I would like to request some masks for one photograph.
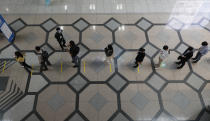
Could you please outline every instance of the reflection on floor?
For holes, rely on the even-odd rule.
[[[131,15],[127,16],[119,15],[78,16],[78,15],[65,16],[58,15],[50,16],[26,15],[18,17],[17,15],[4,15],[4,16],[16,34],[16,40],[12,43],[8,43],[6,39],[1,35],[0,46],[0,63],[1,67],[0,80],[0,115],[4,121],[64,121],[131,121],[138,121],[142,120],[151,121],[186,121],[190,120],[194,121],[209,121],[210,115],[204,110],[205,106],[210,104],[210,52],[197,64],[188,63],[181,70],[177,70],[174,62],[180,53],[181,53],[190,45],[198,49],[202,41],[206,41],[210,44],[210,23],[209,18],[201,17],[194,18],[191,24],[185,22],[185,20],[178,20],[177,18],[167,19],[167,15]],[[80,46],[80,69],[72,68],[71,58],[68,52],[62,52],[54,36],[56,26],[61,26],[64,30],[64,36],[67,41],[73,40]],[[36,54],[33,50],[36,45],[39,45],[50,54],[49,59],[53,65],[46,72],[40,73],[38,59]],[[155,71],[154,66],[158,59],[158,51],[165,43],[173,50],[170,56],[165,63],[165,66]],[[26,53],[26,62],[34,67],[32,74],[13,61],[13,57],[16,50],[21,50]],[[146,50],[146,57],[142,66],[138,69],[133,69],[132,65],[136,55],[137,49],[143,46]],[[105,55],[103,50],[108,43],[113,43],[115,60],[110,64],[104,63]],[[5,64],[6,66],[4,72],[1,71]]]

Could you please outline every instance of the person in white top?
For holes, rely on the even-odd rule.
[[[170,51],[167,45],[164,45],[162,50],[160,50],[159,62],[158,63],[155,67],[155,68],[159,68],[164,60],[169,56],[170,52]]]

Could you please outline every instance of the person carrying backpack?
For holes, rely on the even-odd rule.
[[[105,59],[106,62],[111,63],[113,58],[113,52],[114,54],[113,48],[111,44],[110,44],[103,50],[105,50],[106,60]]]
[[[35,49],[39,56],[37,57],[39,57],[40,67],[40,72],[48,70],[47,65],[49,65],[50,67],[51,64],[48,59],[49,57],[49,55],[47,51],[41,50],[41,48],[37,46],[36,45]]]
[[[72,58],[72,62],[76,65],[73,66],[74,68],[79,67],[79,59],[78,54],[80,50],[80,48],[74,43],[75,42],[71,40],[69,43],[69,48],[70,46],[69,52]]]
[[[64,47],[66,47],[65,43],[66,45],[66,42],[63,36],[62,31],[59,27],[57,28],[56,29],[55,37],[59,44],[62,50],[64,50]]]

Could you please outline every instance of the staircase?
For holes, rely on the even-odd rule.
[[[4,72],[3,71],[4,65],[5,65],[5,69],[4,70],[8,69],[9,67],[16,63],[16,61],[14,60],[0,60],[0,73]],[[5,64],[5,63],[6,63],[7,64]]]
[[[16,85],[18,84],[15,84],[13,80],[12,81],[8,81],[7,87],[5,91],[0,91],[0,112],[3,112],[7,110],[12,106],[20,99],[21,99],[24,94],[23,90],[22,92],[21,89]]]

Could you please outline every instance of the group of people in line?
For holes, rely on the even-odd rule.
[[[80,49],[75,43],[72,39],[67,45],[66,42],[66,41],[63,35],[63,31],[62,29],[58,27],[56,30],[55,37],[60,46],[63,51],[69,51],[70,54],[72,58],[72,63],[76,64],[73,66],[74,68],[79,67],[79,58],[78,56]],[[192,47],[191,46],[186,49],[183,54],[182,54],[176,59],[179,61],[175,62],[177,65],[177,69],[181,69],[185,64],[185,63],[191,59],[192,59],[192,63],[196,63],[200,60],[202,56],[206,55],[208,52],[208,43],[205,41],[201,43],[201,47],[199,48],[195,58],[192,58],[195,49]],[[40,72],[48,70],[48,67],[46,66],[50,66],[52,65],[49,60],[48,61],[49,56],[48,52],[42,49],[38,45],[37,47],[36,45],[35,50],[38,56],[40,65]],[[170,50],[168,46],[166,45],[165,44],[161,50],[160,49],[159,56],[159,60],[157,64],[155,64],[155,69],[156,69],[160,68],[162,64],[167,58],[170,54]],[[135,62],[133,67],[136,68],[143,64],[142,63],[145,57],[145,50],[144,48],[140,48],[135,59]],[[24,68],[28,69],[32,69],[32,67],[25,62],[24,54],[19,51],[18,50],[15,54],[16,61],[20,63]],[[112,61],[114,57],[114,50],[111,44],[109,44],[104,50],[106,56],[106,60],[104,60],[108,63],[112,63]]]
[[[178,56],[177,60],[179,61],[175,62],[177,65],[177,69],[182,69],[180,68],[184,67],[185,63],[191,59],[192,59],[192,63],[196,63],[200,60],[202,56],[206,55],[208,52],[208,43],[205,41],[201,43],[201,47],[199,48],[197,53],[195,57],[196,58],[191,58],[193,57],[194,49],[194,48],[190,46],[179,56]],[[155,65],[155,69],[158,69],[170,54],[170,50],[168,46],[166,45],[164,45],[162,49],[163,50],[160,50],[159,56],[159,60],[157,64]],[[135,59],[135,65],[133,67],[135,68],[142,64],[143,61],[145,56],[145,50],[144,48],[140,48],[137,55]]]

